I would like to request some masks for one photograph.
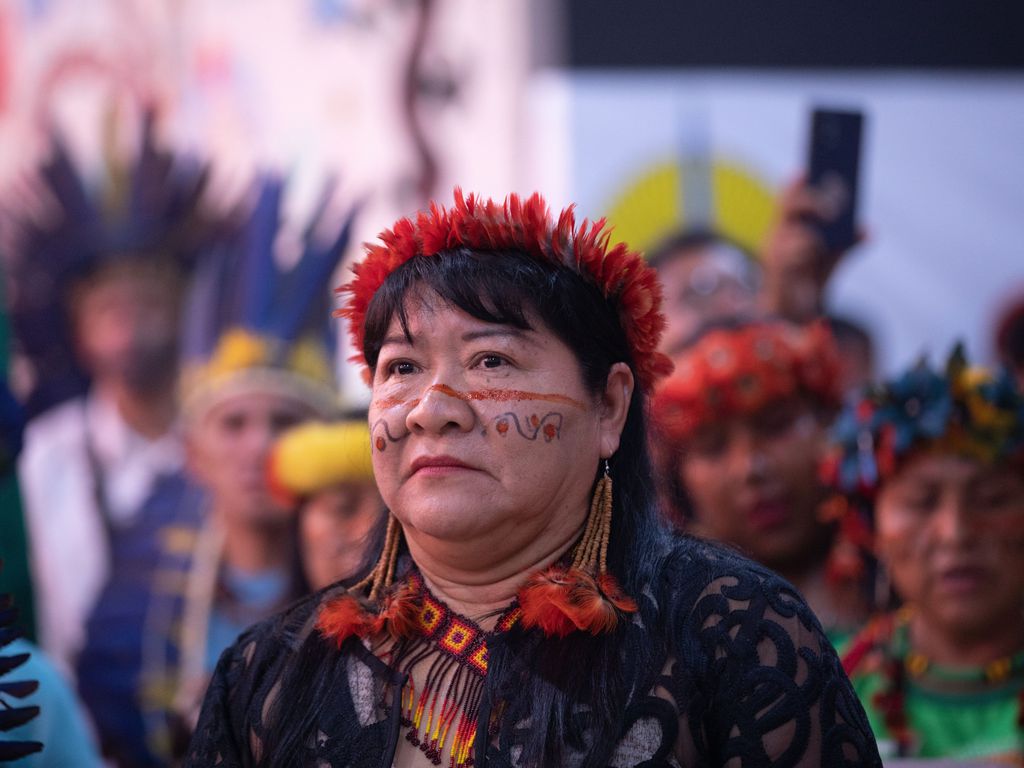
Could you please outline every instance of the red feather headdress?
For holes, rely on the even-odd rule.
[[[362,354],[366,313],[373,296],[391,272],[410,259],[460,247],[494,250],[518,250],[539,260],[566,265],[593,281],[617,310],[632,351],[640,387],[649,392],[656,381],[673,370],[671,361],[656,349],[666,321],[660,311],[662,291],[655,271],[646,264],[641,255],[622,243],[612,245],[604,219],[576,224],[573,205],[563,210],[554,224],[544,199],[537,193],[524,201],[514,193],[501,204],[471,194],[466,196],[456,187],[453,206],[447,209],[435,203],[412,219],[404,217],[380,234],[380,244],[366,244],[366,257],[353,268],[355,279],[337,289],[348,298],[338,314],[350,320],[350,331],[357,353],[352,360],[366,364]]]

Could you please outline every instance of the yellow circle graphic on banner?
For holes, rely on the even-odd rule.
[[[684,196],[681,191],[684,187],[684,169],[677,161],[667,161],[650,167],[627,185],[608,208],[607,217],[615,232],[614,238],[627,243],[633,248],[646,253],[669,235],[689,225]],[[772,223],[775,211],[775,193],[767,184],[746,168],[726,161],[716,161],[711,168],[710,178],[713,227],[756,255]]]

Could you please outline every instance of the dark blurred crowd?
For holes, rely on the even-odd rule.
[[[339,407],[331,290],[357,210],[330,220],[326,197],[306,225],[298,259],[285,269],[275,256],[285,184],[275,176],[261,176],[237,202],[211,206],[207,167],[159,147],[147,122],[137,152],[98,179],[84,177],[56,135],[44,164],[1,199],[0,246],[6,279],[4,372],[11,388],[0,396],[2,581],[18,612],[0,609],[1,758],[21,756],[22,765],[170,766],[182,755],[216,659],[247,626],[273,615],[299,597],[364,571],[382,545],[384,510],[373,480],[366,416]],[[783,575],[802,592],[840,652],[885,754],[904,757],[1018,756],[1024,743],[1024,299],[992,331],[1003,359],[999,370],[978,369],[958,347],[941,367],[915,360],[894,380],[878,381],[872,337],[856,319],[828,315],[824,300],[828,280],[847,253],[828,250],[819,232],[829,212],[817,191],[799,176],[779,196],[776,221],[758,254],[709,229],[676,232],[647,256],[662,278],[667,326],[662,345],[677,367],[651,400],[661,503],[666,519],[682,532],[723,541]]]

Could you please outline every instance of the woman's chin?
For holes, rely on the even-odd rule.
[[[494,531],[498,518],[493,509],[488,509],[487,504],[479,499],[471,500],[461,500],[456,497],[432,503],[428,500],[421,499],[416,505],[405,509],[401,513],[396,515],[402,523],[407,535],[414,538],[420,535],[440,542],[451,543],[467,542],[479,539]]]

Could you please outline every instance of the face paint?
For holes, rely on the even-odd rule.
[[[541,418],[534,414],[530,415],[526,420],[525,430],[517,414],[513,412],[507,412],[493,418],[492,422],[496,431],[500,436],[504,437],[510,432],[510,428],[513,424],[517,432],[524,438],[531,441],[536,441],[542,434],[546,443],[560,437],[563,418],[563,414],[556,412],[549,412]]]
[[[371,433],[373,436],[373,444],[377,451],[382,452],[386,450],[388,443],[396,443],[408,437],[409,431],[396,437],[391,432],[388,423],[384,418],[380,418],[371,426]]]
[[[428,388],[427,392],[438,392],[465,402],[484,401],[502,402],[523,401],[542,401],[571,406],[581,410],[586,410],[586,405],[580,401],[558,393],[540,393],[523,390],[494,388],[461,392],[443,384],[435,384]],[[413,400],[405,401],[398,398],[383,398],[373,403],[374,407],[380,410],[385,410],[404,405],[415,407],[419,402],[419,397]]]

